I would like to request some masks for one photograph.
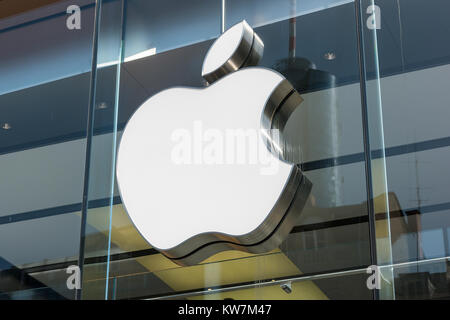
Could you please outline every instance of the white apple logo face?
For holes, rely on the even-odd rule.
[[[287,99],[299,104],[302,100],[281,74],[268,69],[255,67],[242,68],[260,59],[262,52],[262,42],[245,21],[234,26],[216,40],[205,58],[202,75],[212,84],[205,88],[171,88],[156,94],[139,107],[126,125],[119,147],[116,171],[118,185],[123,203],[131,219],[139,232],[152,246],[180,265],[194,264],[221,250],[234,249],[257,253],[274,249],[292,228],[295,217],[301,210],[311,187],[302,175],[297,166],[279,160],[283,155],[270,126],[273,115]],[[290,94],[294,98],[286,99]]]

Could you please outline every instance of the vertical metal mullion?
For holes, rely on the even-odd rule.
[[[363,32],[362,28],[363,24],[361,8],[361,0],[354,0],[355,7],[356,29],[357,37],[358,59],[359,66],[360,86],[361,106],[364,149],[365,161],[366,187],[368,210],[369,234],[371,265],[377,265],[376,229],[375,224],[375,216],[373,198],[373,189],[372,168],[371,164],[372,158],[371,153],[369,127],[368,111],[366,85],[366,69],[364,43]],[[379,300],[379,293],[378,289],[373,289],[373,297],[375,300]]]
[[[89,100],[87,118],[87,135],[85,159],[85,166],[83,190],[81,213],[80,240],[79,250],[78,265],[80,269],[80,274],[81,284],[83,283],[83,279],[85,248],[85,232],[87,216],[88,204],[89,184],[91,155],[94,123],[94,116],[96,96],[97,64],[98,40],[98,35],[100,24],[100,15],[102,3],[102,0],[96,0],[95,9],[92,46],[92,57],[91,72],[90,85]],[[82,284],[81,288],[76,290],[75,299],[77,300],[81,300],[82,294]]]

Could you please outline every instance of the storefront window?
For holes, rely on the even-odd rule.
[[[0,299],[430,299],[448,298],[450,240],[448,156],[450,144],[448,120],[450,46],[442,36],[450,32],[447,1],[441,0],[344,0],[265,0],[159,1],[137,0],[72,0],[81,9],[81,30],[67,28],[67,2],[61,1],[0,18],[0,85]],[[122,204],[115,173],[117,151],[126,123],[143,102],[163,90],[174,87],[204,88],[208,85],[201,75],[203,59],[217,36],[244,19],[264,42],[264,53],[259,66],[280,72],[304,99],[287,120],[283,135],[286,143],[298,149],[298,165],[313,187],[292,231],[277,249],[259,255],[233,250],[220,252],[193,266],[181,267],[150,246],[137,230]],[[367,266],[378,265],[382,274],[380,291],[368,287]],[[81,290],[67,287],[67,267],[81,268]],[[148,194],[148,202],[159,195]]]

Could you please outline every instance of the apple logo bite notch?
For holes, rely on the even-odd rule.
[[[284,77],[276,71],[256,66],[262,57],[264,45],[261,39],[246,22],[242,21],[225,32],[213,43],[205,57],[202,69],[202,75],[209,85],[204,88],[190,88],[182,87],[167,89],[151,97],[138,108],[125,127],[118,151],[116,169],[117,183],[124,207],[139,233],[156,249],[176,263],[183,266],[196,264],[221,251],[233,249],[251,253],[263,253],[276,249],[290,232],[303,208],[313,185],[302,173],[299,164],[301,159],[289,152],[292,148],[283,144],[282,132],[285,124],[290,115],[303,101],[300,95]],[[202,139],[210,142],[212,137],[226,140],[226,133],[233,130],[240,131],[257,132],[263,148],[257,150],[264,155],[265,161],[239,163],[229,162],[227,157],[210,159],[205,165],[202,158],[196,157],[199,142],[193,138],[206,127]],[[170,143],[186,140],[192,149],[178,148],[176,153]],[[180,161],[172,156],[182,149],[187,155]],[[170,119],[165,122],[152,121],[152,119]],[[266,175],[268,162],[272,171]],[[251,144],[246,151],[253,150]],[[192,134],[187,128],[193,127]]]

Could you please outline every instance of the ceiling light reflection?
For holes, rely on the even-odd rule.
[[[133,55],[125,58],[124,61],[124,62],[128,62],[140,59],[151,56],[156,54],[156,48],[152,48],[147,50],[146,50]],[[118,60],[114,60],[116,61],[110,61],[102,63],[97,64],[97,68],[103,68],[111,66],[116,65],[118,64]]]

